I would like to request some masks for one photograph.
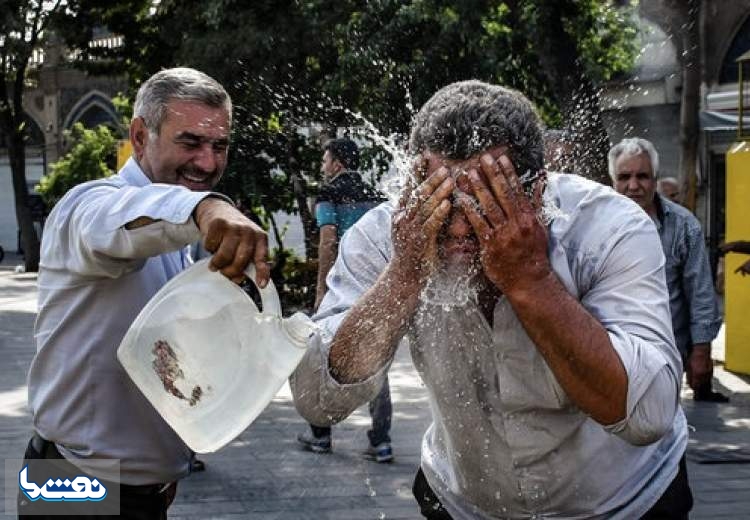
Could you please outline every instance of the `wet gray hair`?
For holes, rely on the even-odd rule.
[[[615,164],[618,158],[623,154],[630,157],[644,153],[648,154],[650,161],[654,178],[656,178],[659,167],[659,159],[658,154],[654,146],[650,141],[637,137],[632,138],[625,138],[611,148],[608,154],[608,164],[609,174],[612,180],[616,180]]]
[[[196,101],[214,108],[226,108],[231,117],[232,105],[230,97],[222,85],[208,75],[195,69],[179,67],[163,70],[155,74],[143,83],[139,89],[134,103],[133,118],[142,117],[150,133],[157,135],[166,116],[166,106],[168,102],[176,100]]]
[[[528,172],[535,173],[542,169],[544,148],[541,122],[533,105],[525,96],[515,90],[474,80],[451,83],[437,92],[422,106],[413,123],[410,140],[410,151],[417,153],[428,150],[442,154],[451,159],[464,160],[492,146],[505,145],[509,147],[508,155],[520,176]]]

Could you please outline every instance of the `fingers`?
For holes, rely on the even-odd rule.
[[[515,207],[516,197],[520,189],[520,185],[511,162],[505,155],[501,155],[496,161],[490,154],[483,154],[480,160],[480,167],[488,183],[490,188],[501,208],[507,214],[512,213]]]
[[[458,196],[458,202],[474,230],[475,234],[481,242],[488,240],[491,235],[492,230],[487,222],[477,209],[476,204],[468,195],[461,193]]]
[[[237,248],[239,244],[239,237],[228,232],[219,225],[213,225],[209,230],[204,243],[206,250],[211,251],[214,253],[209,262],[209,267],[212,271],[223,270],[231,265]],[[212,248],[208,246],[215,243],[217,245]],[[232,273],[235,276],[240,273]]]
[[[270,278],[270,265],[268,262],[268,250],[267,235],[264,233],[257,238],[255,244],[253,261],[256,269],[256,282],[259,287],[263,288],[267,285]]]
[[[507,220],[507,216],[497,201],[495,196],[481,178],[478,172],[472,169],[468,173],[475,195],[490,224],[495,227],[501,225]]]
[[[213,271],[219,271],[228,278],[237,283],[241,283],[245,278],[245,269],[250,262],[254,263],[256,270],[256,282],[261,288],[266,286],[270,277],[270,267],[267,262],[268,253],[267,236],[262,229],[231,207],[231,211],[227,212],[220,216],[211,215],[211,221],[206,223],[207,231],[204,238],[204,245],[207,250],[214,253],[209,262],[209,269]]]
[[[429,239],[431,240],[436,238],[451,210],[451,204],[448,200],[443,199],[425,221],[423,227]]]
[[[430,177],[417,191],[417,198],[423,201],[420,208],[420,215],[426,221],[445,201],[450,207],[450,204],[447,199],[451,196],[455,187],[455,183],[445,168],[440,168],[442,169],[435,172],[435,178]]]
[[[542,173],[536,180],[533,185],[532,202],[532,208],[535,212],[541,210],[544,204],[543,196],[546,185],[546,174]]]
[[[421,155],[414,161],[413,174],[413,178],[419,183],[425,180],[427,176],[429,163],[429,159],[425,156]]]

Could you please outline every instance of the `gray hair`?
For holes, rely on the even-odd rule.
[[[134,103],[133,118],[142,117],[150,133],[157,135],[166,116],[166,106],[168,102],[175,100],[183,100],[199,102],[214,108],[226,108],[231,117],[232,105],[230,97],[222,85],[212,78],[204,73],[193,68],[176,68],[166,69],[156,73],[143,83],[139,89]]]
[[[453,83],[439,90],[422,107],[413,122],[409,147],[415,154],[427,150],[440,153],[451,159],[464,160],[492,146],[505,145],[509,147],[508,155],[520,176],[529,172],[535,173],[543,169],[543,140],[540,119],[532,103],[520,93],[511,89],[478,81],[472,80]]]
[[[649,141],[642,138],[635,137],[633,138],[625,138],[611,148],[608,154],[608,164],[609,174],[612,180],[616,180],[615,164],[617,160],[621,155],[632,156],[638,155],[644,153],[648,154],[652,169],[654,178],[656,178],[659,167],[659,159],[658,154],[653,144]]]
[[[680,187],[680,183],[679,183],[678,179],[672,176],[668,176],[658,179],[657,184],[658,187],[665,185],[670,184],[678,188]]]

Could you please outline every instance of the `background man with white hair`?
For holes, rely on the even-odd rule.
[[[666,259],[665,272],[670,295],[670,307],[676,344],[681,354],[687,375],[688,384],[693,389],[695,401],[728,402],[728,397],[712,390],[713,363],[710,352],[711,343],[722,325],[700,223],[688,210],[656,193],[656,179],[659,163],[658,154],[652,143],[642,138],[628,138],[613,146],[608,155],[609,171],[615,190],[636,202],[651,218],[657,227]]]

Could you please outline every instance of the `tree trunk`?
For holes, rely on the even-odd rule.
[[[26,178],[25,165],[25,146],[23,142],[23,136],[14,128],[8,136],[8,151],[13,183],[15,208],[17,223],[20,231],[22,248],[24,253],[24,263],[26,272],[37,272],[39,265],[40,244],[33,221],[31,210],[29,206],[29,197]]]
[[[292,182],[294,195],[298,208],[303,227],[304,234],[305,252],[307,259],[317,258],[317,229],[314,217],[307,203],[307,189],[306,182],[299,173],[295,171],[290,174]]]
[[[681,42],[682,46],[682,81],[680,128],[680,146],[679,173],[681,189],[681,198],[685,206],[694,212],[696,207],[696,186],[697,154],[699,134],[700,87],[701,83],[700,38],[699,16],[701,7],[699,0],[686,0],[682,8],[686,10],[685,16],[686,22],[682,30]]]

